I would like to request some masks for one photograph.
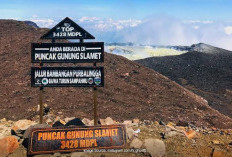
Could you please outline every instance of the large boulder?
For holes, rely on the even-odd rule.
[[[51,128],[51,126],[47,124],[37,124],[32,126],[31,126],[25,131],[23,136],[24,140],[23,140],[22,144],[26,149],[28,146],[29,139],[32,131],[32,129],[39,128]]]
[[[29,127],[34,125],[38,123],[35,122],[30,120],[23,119],[25,120],[22,120],[16,121],[11,129],[11,131],[12,135],[16,135],[20,137],[22,137],[26,129],[30,128]]]
[[[0,139],[0,157],[10,155],[8,154],[12,153],[19,147],[19,143],[17,138],[13,136],[7,136],[7,137]]]
[[[144,145],[146,149],[148,152],[149,153],[150,153],[152,157],[161,157],[165,156],[165,145],[163,141],[158,139],[148,138],[150,139],[146,139]]]
[[[85,126],[85,124],[80,120],[82,119],[76,118],[74,119],[73,119],[66,123],[65,126]]]

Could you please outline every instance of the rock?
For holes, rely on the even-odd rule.
[[[213,140],[212,143],[216,145],[223,145],[223,143],[217,140]]]
[[[58,116],[57,115],[54,121],[60,121],[61,118]]]
[[[15,122],[12,128],[14,130],[25,130],[29,128],[31,126],[37,124],[36,122],[29,120],[23,119],[25,120],[20,120]]]
[[[53,122],[50,118],[46,120],[46,123],[50,125],[52,125]]]
[[[94,126],[94,120],[92,120],[89,122],[89,126]]]
[[[90,126],[91,120],[87,119],[88,118],[83,118],[82,121],[86,126]]]
[[[0,121],[2,123],[7,121],[6,118],[2,118]]]
[[[83,152],[73,152],[72,154],[71,152],[71,157],[87,157],[89,155],[87,153]]]
[[[22,144],[26,149],[28,146],[28,144],[29,138],[31,134],[32,129],[37,128],[51,128],[51,126],[47,124],[35,124],[37,125],[30,126],[25,132],[23,136],[24,140],[23,140]]]
[[[151,125],[152,123],[152,122],[148,120],[144,120],[143,123],[145,125]]]
[[[175,131],[167,131],[169,132],[165,132],[164,136],[166,136],[163,138],[172,137],[177,135],[179,134]]]
[[[50,108],[47,104],[43,104],[43,111],[44,115],[48,114],[50,110]],[[35,111],[39,112],[40,110],[40,105],[37,105],[37,110]]]
[[[122,123],[128,126],[132,124],[132,121],[130,120],[126,120]]]
[[[212,157],[225,157],[227,155],[225,153],[218,149],[213,149]]]
[[[146,149],[151,155],[153,157],[161,157],[165,156],[165,145],[163,141],[158,139],[148,138],[150,139],[146,139],[144,145]]]
[[[172,122],[170,122],[166,125],[171,126],[172,126],[172,127],[176,125]]]
[[[152,124],[157,125],[159,125],[159,123],[160,122],[156,121]]]
[[[66,123],[65,126],[85,126],[85,124],[78,118],[76,118]]]
[[[136,118],[137,119],[133,119],[132,122],[135,123],[139,123],[140,121],[140,120]]]
[[[100,124],[103,125],[113,125],[114,123],[113,119],[109,117],[105,118],[107,119],[100,119]]]
[[[59,121],[64,125],[66,125],[66,122],[62,120]]]
[[[132,139],[134,132],[135,131],[131,128],[127,128],[126,126],[127,139],[128,137],[129,140]]]
[[[51,126],[54,127],[64,127],[65,125],[60,122],[61,121],[57,121]]]
[[[25,120],[20,120],[14,123],[13,128],[12,126],[11,131],[12,135],[16,135],[17,136],[22,137],[26,129],[27,129],[31,126],[37,124],[36,122],[29,120],[23,119]]]
[[[166,125],[166,123],[160,120],[159,123],[161,125]]]
[[[44,104],[44,110],[43,108],[44,114],[45,115],[47,115],[49,113],[50,109],[50,107],[46,104]]]
[[[106,125],[105,120],[106,119],[101,119],[99,120],[101,125]]]
[[[56,157],[60,157],[61,155],[61,153],[54,153],[53,156]]]
[[[217,128],[213,127],[212,128],[211,127],[212,131],[217,131]]]
[[[114,123],[113,119],[109,117],[108,116],[105,120],[106,125],[113,125]]]
[[[11,127],[7,127],[6,125],[0,124],[0,139],[6,137],[6,136],[10,136],[11,134]]]
[[[0,139],[0,155],[5,156],[9,155],[9,154],[14,152],[19,146],[19,142],[18,141],[15,137],[11,136],[7,136],[9,137],[6,137],[2,139]]]
[[[137,149],[142,147],[143,143],[142,141],[137,138],[133,139],[130,145],[130,148],[136,148]]]
[[[29,137],[31,133],[32,129],[37,128],[51,128],[51,126],[47,124],[35,124],[37,125],[30,126],[25,132],[23,137],[24,139],[29,138]]]
[[[189,130],[191,131],[185,131],[184,133],[186,136],[187,137],[190,139],[194,138],[196,136],[196,132],[193,130]]]
[[[125,127],[138,127],[138,123],[132,123],[132,121],[131,120],[127,120],[122,123],[125,125],[127,126]]]
[[[68,117],[63,120],[66,122],[66,123],[76,118],[74,117]],[[85,119],[85,118],[84,117],[84,119]]]

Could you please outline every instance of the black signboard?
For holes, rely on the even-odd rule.
[[[122,148],[126,143],[126,136],[125,127],[122,125],[109,125],[107,126],[96,126],[81,128],[77,127],[69,128],[57,128],[35,129],[32,130],[31,135],[29,142],[28,153],[29,155],[38,154],[51,153],[60,152],[64,152],[81,151],[85,149],[92,149],[96,148],[100,149],[115,148]]]
[[[104,85],[104,68],[102,67],[52,67],[32,67],[31,70],[31,86],[34,87],[103,87]]]
[[[32,63],[78,63],[97,62],[104,62],[104,43],[102,42],[88,42],[84,43],[32,43]]]
[[[95,39],[95,37],[93,36],[81,27],[78,25],[73,21],[69,18],[67,17],[59,23],[44,35],[40,38],[43,39]]]

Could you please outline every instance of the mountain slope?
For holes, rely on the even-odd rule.
[[[232,117],[232,91],[231,93],[232,87],[232,52],[225,50],[217,48],[202,43],[195,45],[191,46],[193,50],[197,50],[201,52],[194,51],[183,54],[178,56],[158,57],[154,57],[136,61],[139,63],[155,70],[182,85],[188,89],[201,96],[205,98],[209,103],[209,105],[218,110],[222,113],[231,117]]]
[[[139,119],[172,121],[176,122],[183,121],[199,126],[205,125],[208,126],[214,126],[222,128],[228,128],[232,127],[232,119],[221,114],[208,106],[207,102],[202,98],[187,90],[174,82],[154,71],[122,57],[105,53],[105,64],[99,64],[105,67],[105,88],[98,88],[99,117],[104,118],[108,116],[118,120],[132,119],[138,117]],[[0,118],[16,119],[29,118],[38,113],[32,110],[38,105],[39,99],[39,89],[30,87],[30,69],[31,65],[30,46],[30,42],[50,42],[38,40],[40,36],[46,32],[46,29],[39,29],[29,26],[22,22],[7,20],[0,20],[0,73],[0,88]],[[45,103],[52,107],[53,112],[62,111],[64,115],[80,117],[81,118],[85,117],[90,118],[93,116],[92,93],[92,88],[45,88],[44,97]],[[92,64],[55,64],[52,66],[81,66],[86,65],[90,66]],[[46,64],[43,66],[51,66],[51,64]]]

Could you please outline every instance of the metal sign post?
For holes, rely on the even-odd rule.
[[[40,87],[39,98],[40,112],[40,124],[44,123],[43,122],[43,87]]]
[[[94,110],[94,125],[97,125],[98,124],[98,120],[97,107],[98,106],[97,103],[97,88],[95,85],[93,88],[93,96]],[[96,70],[96,62],[95,63],[94,61],[93,66]]]
[[[98,124],[98,120],[97,107],[98,106],[97,101],[97,88],[95,85],[93,88],[93,95],[94,109],[94,125],[97,125]]]

